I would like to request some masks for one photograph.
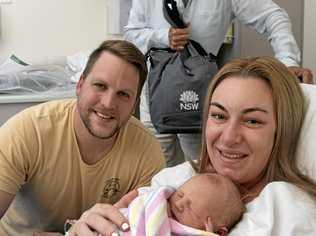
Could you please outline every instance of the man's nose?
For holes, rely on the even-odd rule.
[[[108,91],[102,95],[101,100],[101,104],[106,108],[110,109],[115,107],[116,100],[115,93],[111,91]]]

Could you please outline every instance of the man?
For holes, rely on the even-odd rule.
[[[261,34],[266,34],[274,50],[275,57],[288,66],[297,75],[303,78],[303,82],[312,83],[312,75],[309,69],[298,68],[300,60],[300,53],[292,33],[290,21],[286,13],[271,0],[200,0],[196,1],[190,0],[175,0],[179,11],[183,16],[184,21],[188,24],[188,27],[183,29],[171,27],[169,23],[165,20],[163,13],[163,0],[151,1],[153,0],[133,0],[133,2],[128,23],[125,29],[125,38],[134,43],[145,53],[152,47],[170,47],[176,50],[181,50],[189,39],[199,42],[207,52],[217,55],[226,33],[232,21],[237,18],[246,25],[254,29]],[[201,140],[200,134],[159,134],[153,127],[149,111],[148,92],[147,84],[145,84],[141,97],[140,112],[140,117],[142,122],[155,133],[161,144],[165,155],[168,166],[172,166],[187,160],[196,159],[199,155]]]
[[[147,74],[147,70],[143,54],[132,44],[125,41],[113,40],[102,43],[90,56],[86,67],[76,87],[78,99],[48,102],[25,110],[12,118],[0,128],[0,235],[32,235],[36,231],[48,231],[63,232],[63,226],[66,219],[79,218],[84,211],[97,203],[104,203],[113,204],[132,189],[149,184],[152,176],[164,167],[164,158],[159,144],[151,133],[144,128],[140,122],[131,116],[134,110]]]

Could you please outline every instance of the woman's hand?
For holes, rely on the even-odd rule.
[[[71,228],[69,231],[69,236],[114,236],[119,235],[118,232],[119,230],[124,232],[129,230],[129,225],[127,220],[122,214],[119,210],[119,208],[126,208],[132,200],[133,200],[138,196],[138,192],[135,189],[127,194],[118,201],[115,205],[105,204],[97,204],[90,209],[84,212],[80,218]]]

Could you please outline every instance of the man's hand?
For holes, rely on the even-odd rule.
[[[115,204],[114,205],[115,207],[120,208],[127,208],[132,201],[138,196],[138,193],[136,189],[135,189],[131,191],[125,195]]]
[[[83,213],[81,217],[71,228],[69,232],[71,236],[107,236],[112,236],[120,230],[123,231],[129,231],[129,225],[127,220],[118,209],[121,208],[126,208],[132,200],[134,200],[138,195],[138,193],[135,189],[121,198],[114,206],[109,204],[97,204],[90,209]]]
[[[288,67],[291,72],[299,78],[301,82],[309,84],[313,84],[313,75],[312,71],[306,68],[304,68],[293,66],[289,66],[291,67]]]
[[[118,208],[112,205],[108,204],[97,204],[88,210],[83,213],[79,220],[73,225],[69,231],[70,236],[97,236],[101,235],[104,236],[108,236],[119,235],[118,230],[125,231],[129,230],[129,225],[126,218],[119,212]]]
[[[171,49],[175,50],[179,50],[183,49],[186,44],[188,43],[189,37],[189,27],[185,28],[175,28],[171,27],[169,30],[169,45]]]

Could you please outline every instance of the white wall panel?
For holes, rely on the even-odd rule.
[[[316,78],[316,59],[315,61],[316,55],[316,13],[315,15],[316,9],[316,1],[314,0],[305,0],[305,5],[304,10],[305,8],[304,21],[304,25],[303,46],[303,66],[312,69],[312,70],[314,74],[314,80],[316,81],[315,76]]]
[[[1,23],[0,48],[0,63],[12,53],[17,55],[27,62],[38,61],[47,58],[69,55],[81,50],[89,50],[93,48],[108,37],[107,33],[106,0],[17,0],[9,4],[1,4]]]

